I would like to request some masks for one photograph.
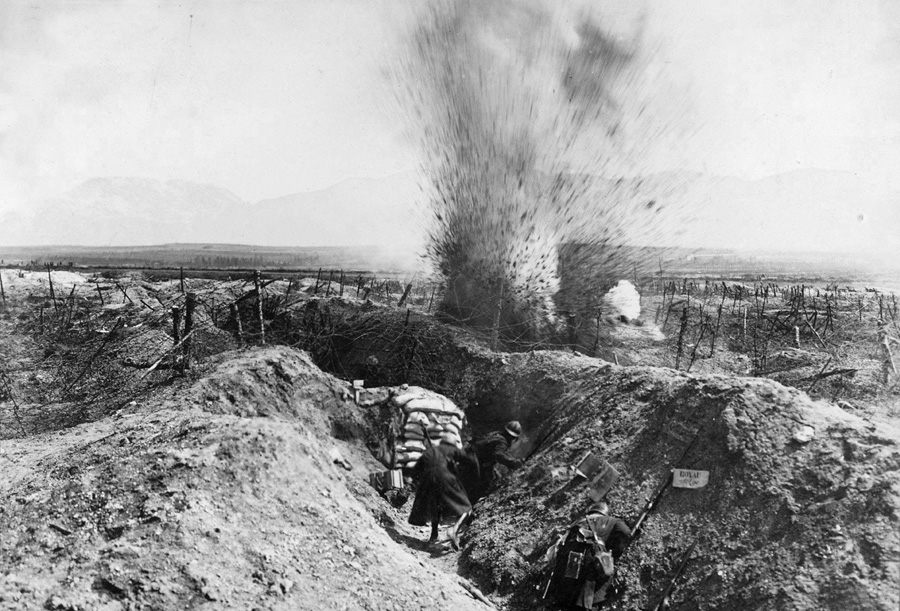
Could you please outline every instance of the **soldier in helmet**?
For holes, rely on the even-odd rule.
[[[483,437],[474,441],[469,449],[469,454],[477,458],[478,468],[477,473],[467,472],[464,478],[469,497],[473,504],[491,492],[496,483],[498,477],[497,466],[501,465],[511,469],[518,469],[522,464],[522,460],[510,455],[510,449],[522,434],[521,424],[517,421],[509,421],[502,431],[494,431]]]
[[[550,604],[550,609],[580,610],[592,609],[604,601],[614,572],[614,560],[618,560],[632,536],[632,531],[623,520],[609,515],[609,508],[605,500],[593,503],[584,517],[573,524],[561,534],[558,540],[545,554],[545,559],[551,567],[551,575],[545,593],[545,598]]]

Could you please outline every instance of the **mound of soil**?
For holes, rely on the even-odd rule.
[[[342,383],[313,367],[305,355],[289,349],[266,349],[230,358],[177,400],[133,406],[113,417],[53,434],[45,434],[3,443],[2,514],[4,532],[0,545],[0,609],[372,609],[484,609],[452,575],[437,569],[388,536],[398,516],[366,483],[366,471],[380,468],[357,442],[338,442],[330,433],[357,421],[359,408],[341,398]],[[333,462],[334,449],[354,467],[351,472]]]
[[[674,467],[709,471],[709,485],[700,489],[670,489],[619,563],[619,591],[608,608],[629,609],[654,603],[681,554],[696,536],[700,541],[674,600],[681,609],[895,609],[900,601],[896,584],[900,582],[900,429],[895,422],[867,421],[824,402],[811,402],[805,394],[768,380],[712,376],[698,377],[663,369],[589,366],[590,359],[560,355],[538,366],[526,355],[509,355],[510,389],[523,371],[553,387],[525,418],[549,423],[531,436],[542,443],[523,469],[511,475],[506,485],[479,506],[464,559],[470,571],[482,576],[481,585],[509,598],[510,609],[534,608],[536,592],[547,574],[538,559],[560,529],[572,522],[588,506],[587,485],[558,492],[573,477],[570,468],[589,450],[610,462],[621,475],[608,497],[614,511],[633,524],[644,504]],[[697,442],[681,464],[674,464],[698,427]],[[520,451],[525,454],[535,446],[527,442]]]
[[[78,357],[75,343],[54,345],[54,335],[30,332],[1,338],[0,350],[18,365],[8,373],[14,393],[1,397],[5,438],[0,443],[0,522],[0,608],[101,609],[485,609],[459,575],[470,577],[504,610],[535,609],[547,572],[540,559],[556,532],[578,517],[588,504],[586,484],[570,486],[571,468],[588,450],[612,464],[621,475],[608,496],[614,512],[633,523],[645,502],[675,467],[709,471],[709,484],[699,489],[669,489],[618,565],[618,587],[607,608],[628,609],[655,603],[682,551],[697,538],[699,542],[672,602],[677,609],[896,609],[900,598],[900,424],[886,413],[868,419],[769,380],[683,373],[654,367],[622,367],[570,352],[539,351],[511,354],[490,351],[483,340],[418,312],[305,295],[283,306],[267,325],[268,342],[283,341],[308,349],[260,348],[205,356],[182,378],[157,369],[158,384],[137,386],[142,370],[129,369],[124,359],[153,360],[155,341],[167,343],[168,307],[184,298],[174,284],[159,288],[144,286],[148,303],[125,303],[91,316],[81,351],[85,359],[97,357],[89,372]],[[384,469],[369,452],[383,442],[389,395],[403,382],[441,393],[463,408],[476,434],[518,418],[526,429],[517,451],[527,462],[479,504],[461,554],[446,556],[422,545],[428,531],[406,525],[406,511],[395,509],[368,485],[368,472]],[[121,396],[96,406],[85,393],[78,426],[47,432],[37,424],[75,405],[54,399],[53,383],[117,390]],[[644,327],[638,338],[608,332],[636,354],[660,343]],[[234,339],[220,326],[226,312],[198,313],[204,331]],[[351,379],[365,379],[368,387],[355,402]],[[12,417],[14,395],[25,412],[24,427]],[[8,313],[0,321],[3,330],[21,328]],[[676,463],[697,429],[696,441],[684,460]],[[115,334],[109,332],[121,317],[128,320]],[[245,282],[233,292],[248,295]]]

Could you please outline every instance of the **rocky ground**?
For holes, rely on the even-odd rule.
[[[356,314],[328,319],[326,308],[351,308],[346,301],[327,300],[316,305],[315,318],[339,336],[334,320],[365,326],[376,341],[309,354],[289,347],[240,348],[209,357],[185,377],[174,377],[114,409],[87,411],[79,424],[39,429],[40,415],[69,409],[49,402],[55,372],[44,369],[45,380],[32,383],[20,368],[9,375],[17,392],[4,394],[0,448],[0,609],[482,609],[537,610],[545,571],[540,558],[556,531],[570,522],[588,504],[585,484],[559,491],[572,478],[571,466],[589,450],[610,462],[621,475],[608,496],[614,512],[633,522],[646,500],[674,466],[709,471],[709,485],[698,490],[670,489],[618,566],[618,588],[609,609],[647,608],[656,602],[682,551],[696,538],[698,545],[673,598],[673,609],[896,609],[900,601],[900,426],[890,413],[857,413],[765,379],[678,372],[663,368],[617,365],[578,354],[550,351],[511,354],[491,352],[472,337],[425,319],[371,306]],[[402,377],[446,394],[465,409],[473,429],[483,430],[511,417],[522,420],[527,433],[516,452],[528,460],[479,505],[460,554],[424,545],[428,532],[405,523],[410,504],[397,510],[368,484],[368,473],[382,468],[369,451],[382,434],[386,400]],[[17,312],[5,311],[2,350],[19,364],[55,358],[33,332],[19,336]],[[372,370],[371,355],[384,367],[388,332],[375,332],[377,324],[402,329],[418,343],[432,346],[388,370]],[[354,402],[350,381],[368,368],[379,385]],[[675,464],[698,427],[697,441],[681,463]],[[339,380],[318,367],[325,362],[344,373]],[[24,432],[16,427],[15,409],[25,417]],[[116,311],[143,311],[151,308],[130,304]]]

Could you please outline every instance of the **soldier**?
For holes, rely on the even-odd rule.
[[[552,570],[544,598],[550,600],[552,609],[591,609],[604,600],[614,572],[614,563],[624,551],[632,535],[632,531],[623,520],[608,515],[610,509],[604,501],[593,503],[585,517],[571,526],[546,553],[545,557]]]
[[[511,469],[516,469],[520,467],[523,461],[511,455],[509,451],[511,446],[518,440],[522,432],[521,424],[517,421],[509,421],[502,431],[495,431],[473,442],[468,452],[477,459],[477,471],[467,469],[464,478],[464,482],[470,498],[473,504],[491,492],[498,478],[496,467],[499,464]]]
[[[451,520],[455,520],[448,532],[448,537],[454,549],[459,550],[458,529],[473,508],[465,491],[458,478],[458,463],[470,460],[457,446],[445,439],[438,443],[430,443],[412,471],[417,481],[414,503],[408,520],[411,525],[424,526],[430,521],[431,529],[429,545],[437,542],[439,524]]]

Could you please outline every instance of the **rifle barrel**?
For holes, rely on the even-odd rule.
[[[648,500],[637,521],[632,529],[632,540],[636,537],[648,515],[651,513],[661,499],[662,496],[674,480],[674,474],[678,464],[684,460],[698,439],[703,426],[698,428],[690,442],[679,458],[671,468],[666,479],[656,492],[652,498]]]
[[[691,555],[699,540],[699,536],[697,536],[682,556],[681,560],[675,572],[669,581],[658,603],[653,607],[652,611],[664,611],[668,599],[674,590],[677,581],[686,566]]]

